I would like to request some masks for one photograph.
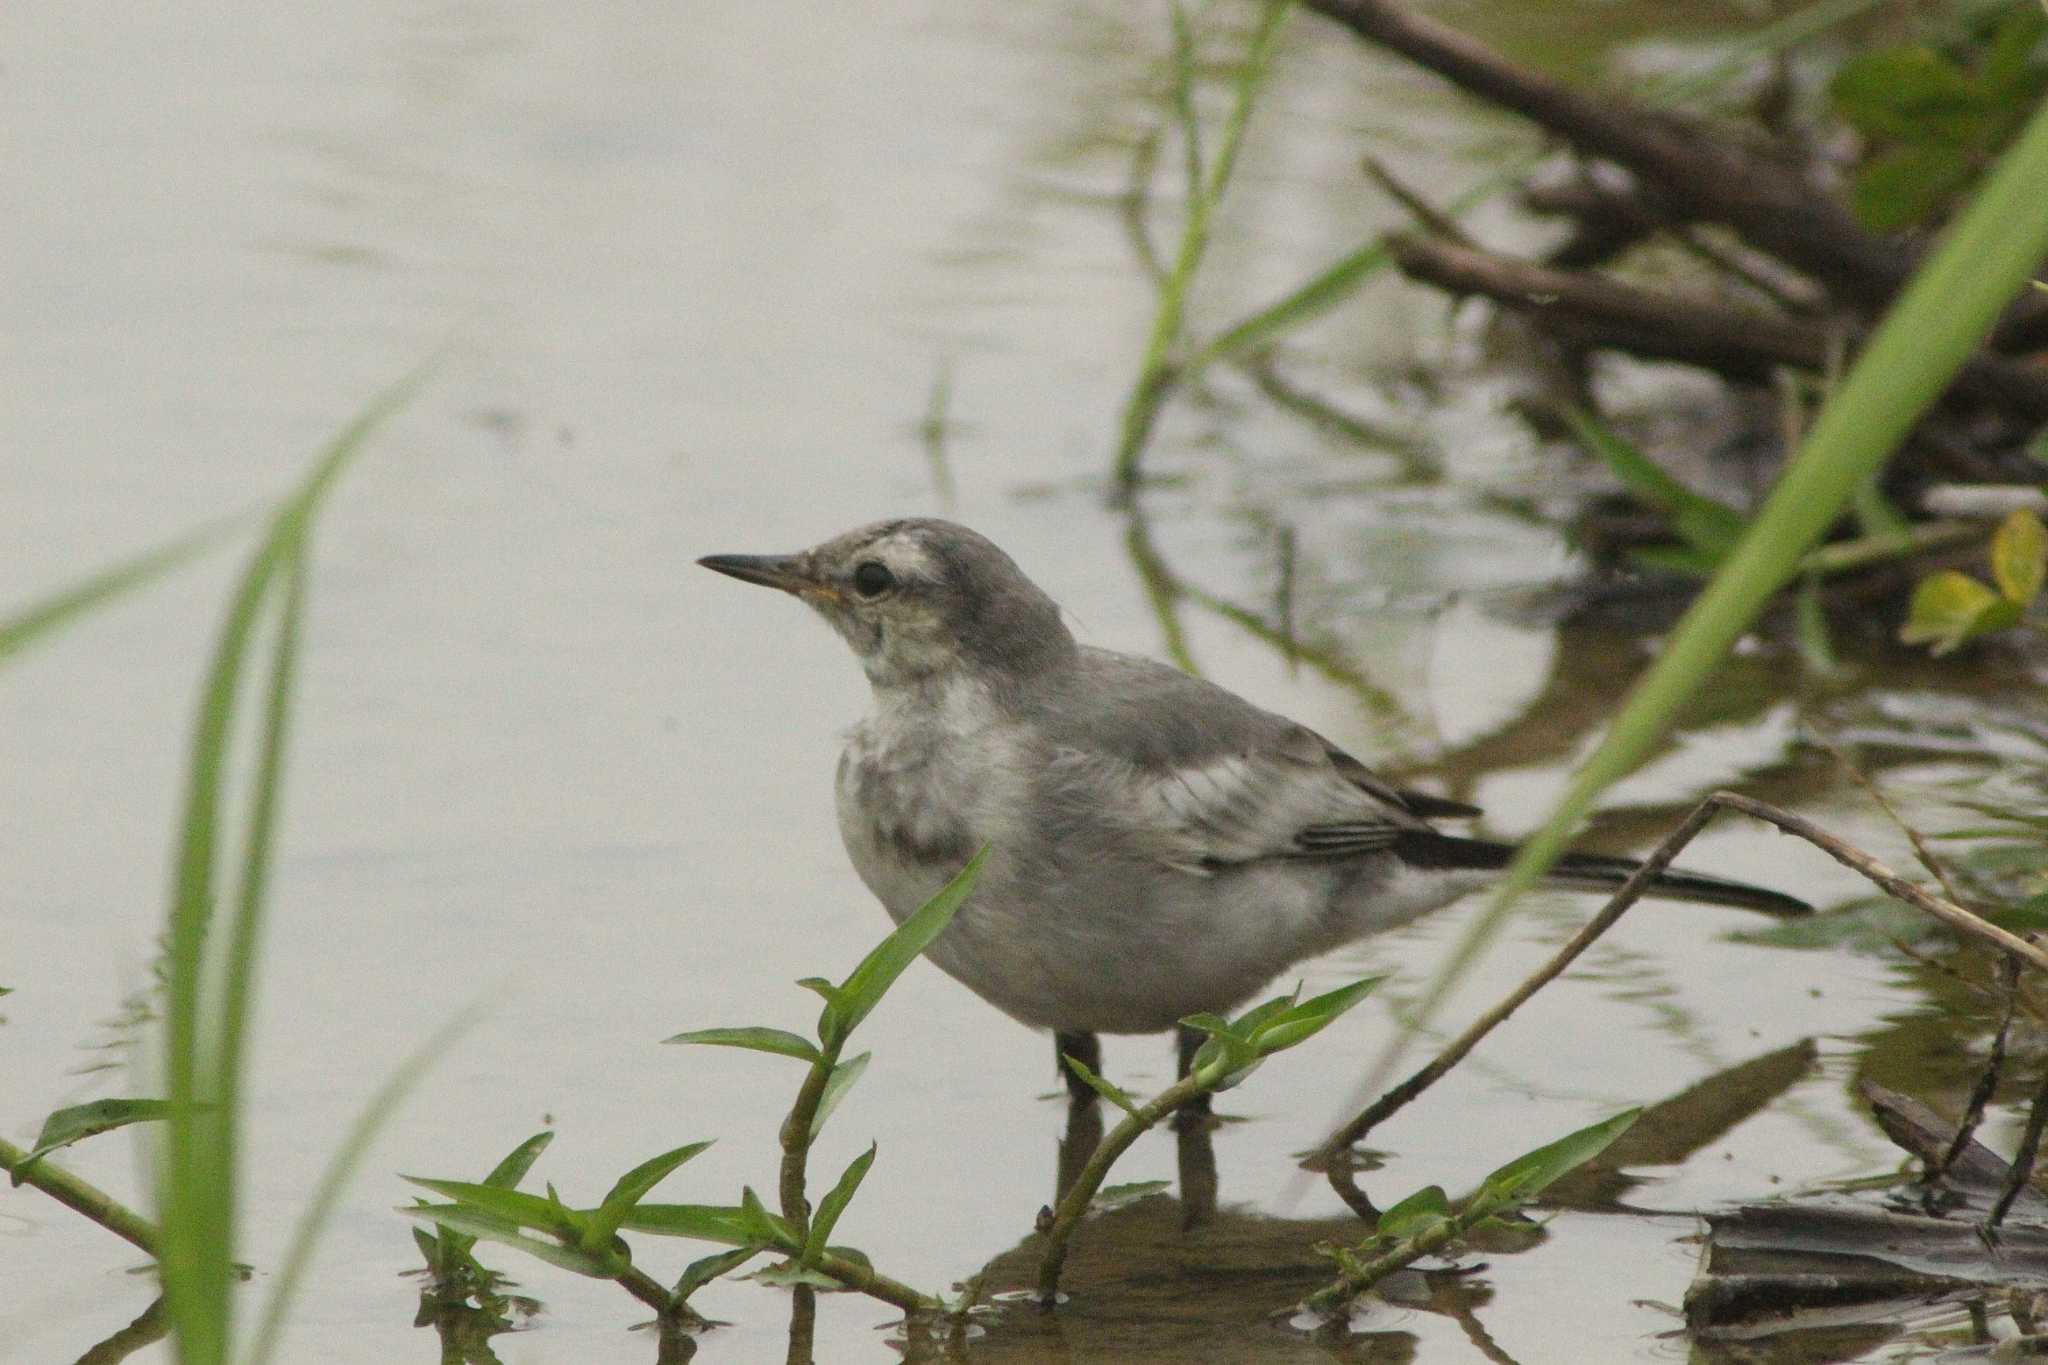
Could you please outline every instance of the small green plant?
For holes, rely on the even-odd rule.
[[[1309,1297],[1304,1306],[1313,1311],[1333,1314],[1387,1275],[1424,1256],[1434,1254],[1483,1227],[1498,1224],[1505,1213],[1530,1202],[1564,1175],[1598,1156],[1633,1125],[1641,1111],[1633,1108],[1520,1156],[1486,1176],[1478,1190],[1455,1209],[1441,1186],[1430,1185],[1393,1205],[1382,1214],[1372,1235],[1353,1247],[1322,1246],[1317,1249],[1338,1264],[1338,1279]]]
[[[1189,1016],[1182,1025],[1208,1035],[1181,1080],[1143,1104],[1072,1056],[1064,1058],[1072,1072],[1127,1116],[1103,1139],[1045,1225],[1039,1276],[1039,1298],[1046,1305],[1055,1302],[1072,1232],[1084,1214],[1107,1198],[1113,1203],[1149,1192],[1150,1185],[1119,1186],[1105,1191],[1102,1184],[1114,1164],[1150,1127],[1207,1095],[1239,1084],[1270,1056],[1305,1042],[1363,999],[1378,984],[1379,978],[1369,978],[1301,1002],[1296,994],[1268,1000],[1233,1021],[1208,1013]]]
[[[804,1061],[807,1071],[780,1134],[779,1215],[770,1211],[751,1187],[744,1188],[738,1205],[650,1204],[643,1201],[659,1182],[710,1144],[701,1141],[663,1153],[621,1176],[600,1204],[582,1209],[566,1205],[550,1184],[544,1197],[513,1188],[538,1156],[540,1138],[529,1140],[482,1183],[406,1177],[454,1203],[419,1204],[400,1210],[440,1229],[415,1234],[435,1273],[471,1273],[470,1249],[478,1238],[501,1242],[571,1272],[615,1281],[656,1310],[665,1326],[697,1327],[704,1322],[687,1304],[697,1289],[768,1253],[785,1259],[753,1276],[764,1283],[860,1291],[912,1313],[942,1309],[941,1301],[876,1271],[864,1252],[830,1244],[830,1236],[876,1158],[874,1145],[855,1158],[814,1208],[807,1195],[809,1154],[829,1115],[867,1066],[869,1053],[842,1060],[845,1044],[902,973],[944,929],[970,894],[986,857],[984,849],[938,894],[894,930],[840,983],[809,977],[800,984],[824,997],[814,1041],[788,1030],[759,1026],[710,1028],[675,1035],[670,1043],[736,1047]],[[672,1288],[665,1288],[637,1266],[622,1231],[714,1242],[730,1248],[689,1264]]]
[[[495,1308],[502,1277],[477,1261],[472,1251],[478,1238],[444,1226],[433,1231],[415,1226],[412,1235],[424,1258],[434,1293],[447,1302],[474,1297],[483,1308]],[[546,1130],[523,1141],[487,1174],[481,1184],[492,1189],[514,1190],[553,1139],[554,1133]]]
[[[1924,579],[1916,588],[1898,638],[1906,644],[1926,644],[1935,657],[1948,654],[1970,641],[2020,625],[2048,575],[2048,531],[2034,512],[2021,507],[2008,515],[1992,536],[1989,552],[1992,586],[1956,570],[1943,570]]]

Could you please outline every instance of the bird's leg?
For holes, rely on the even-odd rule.
[[[1213,1122],[1209,1095],[1204,1094],[1175,1113],[1172,1122],[1176,1137],[1183,1229],[1192,1228],[1214,1215],[1218,1200],[1218,1176],[1212,1141]],[[1191,1073],[1194,1058],[1208,1035],[1183,1027],[1177,1031],[1177,1076],[1184,1079]]]
[[[1054,1036],[1056,1068],[1065,1082],[1072,1104],[1092,1107],[1098,1100],[1097,1092],[1067,1065],[1065,1057],[1072,1056],[1097,1075],[1101,1075],[1101,1049],[1098,1035],[1091,1032],[1056,1032]]]
[[[1073,1057],[1098,1076],[1101,1071],[1101,1049],[1098,1035],[1090,1032],[1056,1032],[1055,1037],[1056,1062],[1069,1094],[1067,1125],[1058,1150],[1055,1204],[1061,1203],[1101,1141],[1103,1125],[1098,1093],[1077,1075],[1064,1059]]]
[[[1181,1025],[1176,1032],[1177,1054],[1177,1078],[1184,1079],[1191,1074],[1195,1057],[1209,1035]],[[1173,1117],[1173,1126],[1178,1131],[1206,1128],[1211,1124],[1211,1095],[1204,1093],[1177,1111]]]

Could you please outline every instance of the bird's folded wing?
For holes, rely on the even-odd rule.
[[[1367,771],[1350,759],[1343,768],[1331,756],[1336,752],[1311,731],[1296,728],[1274,742],[1219,753],[1165,770],[1132,772],[1134,806],[1146,828],[1157,834],[1161,855],[1173,865],[1204,871],[1262,859],[1341,857],[1390,846],[1403,830],[1424,827],[1424,822],[1406,808],[1391,787],[1362,785],[1350,770]]]

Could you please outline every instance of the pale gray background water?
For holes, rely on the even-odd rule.
[[[631,1162],[693,1138],[723,1139],[661,1193],[712,1202],[773,1185],[772,1133],[797,1071],[778,1059],[656,1046],[672,1031],[729,1022],[807,1027],[816,1003],[789,980],[847,969],[884,926],[836,844],[828,774],[865,689],[838,641],[794,606],[694,569],[699,553],[794,548],[876,515],[944,511],[915,428],[939,372],[950,371],[954,510],[1011,550],[1097,643],[1156,651],[1161,637],[1098,484],[1152,305],[1115,210],[1134,142],[1158,120],[1164,7],[1107,3],[407,5],[313,8],[12,5],[5,16],[6,431],[0,450],[0,603],[22,602],[123,554],[276,494],[378,387],[440,353],[430,384],[351,473],[322,529],[255,1063],[246,1257],[266,1273],[339,1133],[404,1052],[474,999],[494,1007],[390,1125],[328,1234],[286,1352],[291,1360],[426,1360],[396,1170],[471,1178],[549,1120],[560,1133],[539,1171],[585,1202]],[[1533,698],[1552,660],[1550,634],[1474,608],[1472,591],[1563,576],[1573,564],[1558,536],[1447,488],[1372,493],[1392,463],[1334,455],[1312,429],[1247,405],[1243,413],[1179,410],[1154,457],[1187,480],[1156,498],[1158,537],[1181,571],[1245,601],[1271,589],[1271,518],[1297,519],[1327,616],[1411,716],[1390,729],[1347,692],[1197,612],[1190,643],[1212,676],[1378,760],[1487,731]],[[50,1109],[138,1084],[71,1074],[151,960],[195,682],[239,549],[106,613],[0,674],[0,985],[0,1125],[20,1142]],[[1374,1189],[1464,1184],[1527,1145],[1800,1037],[1840,1038],[1909,1003],[1876,962],[1727,946],[1739,916],[1648,911],[1433,1097],[1374,1136],[1399,1155]],[[902,1279],[941,1289],[1023,1235],[1049,1193],[1056,1110],[1047,1045],[920,967],[864,1029],[876,1057],[820,1152],[828,1176],[874,1137],[881,1157],[839,1233]],[[1257,125],[1196,311],[1198,328],[1227,322],[1394,219],[1354,171],[1369,146],[1444,194],[1479,178],[1504,131],[1301,17]],[[1562,1338],[1614,1358],[1651,1355],[1692,1270],[1691,1222],[1577,1218],[1502,1273],[1485,1325],[1520,1360],[1559,1359]],[[1532,493],[1559,479],[1477,385],[1428,409],[1391,403],[1365,370],[1455,344],[1438,300],[1386,287],[1318,329],[1309,374],[1356,409],[1414,431],[1473,487]],[[140,1310],[153,1291],[124,1244],[25,1190],[0,1196],[0,1361],[66,1360]],[[1378,1004],[1229,1097],[1219,1148],[1225,1198],[1309,1218],[1336,1208],[1287,1158],[1320,1137],[1390,1025]],[[1648,1202],[1672,1209],[1887,1162],[1827,1073],[1662,1183]],[[494,1259],[549,1304],[535,1332],[496,1343],[507,1362],[652,1358],[625,1295],[498,1252]],[[1782,707],[1687,744],[1638,781],[1636,797],[1698,793],[1779,757],[1792,727]],[[1819,856],[1734,826],[1708,836],[1699,858],[1823,900],[1854,887]],[[781,1358],[782,1297],[744,1283],[705,1292],[711,1361]],[[1462,916],[1308,967],[1310,989],[1391,966],[1413,990]],[[1456,1018],[1500,992],[1584,904],[1543,900],[1458,1001]],[[823,1305],[823,1359],[888,1361],[884,1308],[840,1297]],[[1481,783],[1497,834],[1531,828],[1566,771],[1548,762]],[[134,1144],[112,1136],[71,1154],[83,1174],[140,1199]],[[1112,1041],[1111,1070],[1134,1085],[1165,1077],[1164,1043]],[[1444,1361],[1474,1350],[1445,1320],[1386,1312]],[[1170,1175],[1171,1146],[1148,1141],[1122,1177]],[[666,1277],[703,1248],[652,1244],[649,1265]],[[1871,832],[1849,794],[1808,812]]]

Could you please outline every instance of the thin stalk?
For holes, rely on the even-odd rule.
[[[1041,1306],[1050,1307],[1056,1302],[1060,1279],[1073,1230],[1087,1210],[1112,1166],[1139,1137],[1162,1119],[1211,1091],[1212,1087],[1191,1074],[1165,1090],[1124,1118],[1100,1143],[1057,1208],[1045,1232],[1046,1241],[1040,1265],[1038,1293]]]
[[[1294,0],[1267,0],[1236,83],[1232,106],[1223,129],[1215,160],[1190,196],[1176,259],[1161,288],[1160,301],[1138,376],[1123,412],[1114,471],[1120,500],[1128,501],[1137,483],[1142,452],[1173,378],[1168,358],[1181,335],[1187,295],[1207,248],[1214,211],[1234,168],[1253,102]]]
[[[1308,1297],[1303,1306],[1311,1311],[1327,1314],[1339,1311],[1351,1300],[1388,1275],[1427,1255],[1433,1254],[1465,1234],[1479,1218],[1460,1215],[1445,1220],[1369,1259],[1360,1260],[1348,1253],[1339,1255],[1340,1274],[1336,1280]]]
[[[798,1247],[802,1246],[809,1230],[810,1208],[806,1196],[807,1162],[817,1110],[832,1071],[837,1064],[840,1046],[835,1044],[825,1048],[817,1061],[812,1063],[780,1132],[782,1151],[779,1182],[779,1200],[783,1216],[795,1230]]]
[[[817,1256],[815,1268],[850,1288],[899,1308],[908,1313],[931,1313],[945,1310],[943,1302],[889,1277],[858,1261],[826,1251]]]
[[[152,1258],[160,1256],[161,1236],[156,1225],[87,1181],[44,1158],[25,1165],[29,1152],[0,1138],[0,1170],[18,1178],[18,1182],[37,1189],[137,1247]]]

